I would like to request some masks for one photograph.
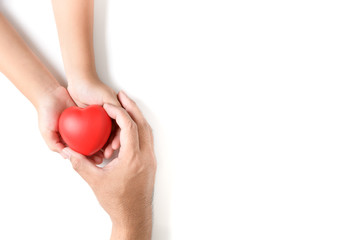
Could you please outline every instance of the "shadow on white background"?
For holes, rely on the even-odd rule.
[[[156,117],[150,110],[145,103],[135,97],[136,100],[151,124],[154,130],[158,167],[155,191],[154,200],[154,222],[153,235],[154,239],[165,240],[170,239],[170,233],[169,229],[170,223],[170,210],[172,174],[171,166],[171,162],[165,162],[166,155],[166,151],[159,151],[163,144],[160,142],[165,140],[157,141],[156,136],[158,136],[157,132],[161,132],[161,124],[157,122]],[[102,81],[117,91],[120,89],[121,81],[116,77],[112,77],[110,72],[108,54],[109,49],[108,44],[108,16],[109,0],[95,0],[94,43],[97,71]],[[30,31],[23,26],[27,22],[20,23],[18,20],[19,16],[14,15],[12,11],[7,9],[5,4],[0,0],[0,9],[3,15],[7,18],[30,47],[51,72],[62,85],[66,86],[67,84],[61,60],[58,55],[54,61],[53,52],[44,52],[44,46],[40,46],[38,42],[34,41],[35,38],[29,33]],[[36,9],[32,9],[34,16],[36,18]],[[19,7],[22,7],[21,1],[17,1]]]
[[[149,121],[154,131],[156,153],[158,164],[154,197],[154,218],[153,239],[164,240],[170,240],[170,204],[171,198],[172,170],[171,161],[168,156],[163,143],[166,142],[166,138],[158,139],[157,131],[161,131],[162,126],[159,121],[147,105],[135,96],[134,99],[140,107]],[[112,76],[110,67],[108,53],[109,49],[108,44],[108,24],[109,18],[108,14],[109,4],[109,0],[95,0],[94,23],[94,42],[96,62],[97,71],[101,80],[117,91],[121,89],[121,79],[117,76]],[[123,66],[116,66],[116,62],[111,65],[121,68]],[[112,31],[117,31],[117,29],[112,29]],[[162,137],[167,135],[161,134]]]
[[[117,90],[123,89],[138,102],[154,131],[158,169],[154,200],[154,240],[274,239],[279,240],[359,239],[360,188],[360,133],[359,90],[360,42],[358,1],[328,1],[324,0],[286,1],[191,0],[173,1],[157,0],[141,1],[95,0],[95,48],[97,69],[102,80]],[[0,74],[1,102],[0,145],[3,149],[1,158],[6,161],[0,169],[0,239],[26,239],[33,235],[37,239],[104,239],[110,232],[111,223],[86,184],[71,168],[70,164],[49,152],[36,129],[36,115],[29,102]],[[65,79],[50,0],[12,0],[2,2],[5,12],[32,44],[31,45],[59,79]]]

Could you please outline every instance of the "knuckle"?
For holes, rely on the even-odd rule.
[[[149,124],[146,120],[142,120],[144,121],[140,121],[142,122],[138,124],[141,126],[141,127],[143,131],[147,137],[148,138],[151,140],[153,137],[153,130]]]
[[[131,119],[127,119],[124,124],[126,127],[130,128],[132,124],[132,120]]]
[[[130,119],[128,125],[129,129],[137,131],[137,126],[135,122],[131,120]]]
[[[130,167],[134,173],[138,174],[144,171],[145,167],[143,163],[139,158],[136,158],[132,161],[131,162]]]
[[[146,130],[149,129],[149,125],[146,120],[142,120],[138,122],[138,124],[141,128]]]

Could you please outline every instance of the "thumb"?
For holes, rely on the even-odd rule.
[[[91,186],[95,183],[101,172],[101,169],[98,167],[82,154],[76,152],[68,147],[67,147],[62,150],[62,152],[70,161],[75,171]]]
[[[109,91],[104,94],[103,97],[103,103],[106,104],[104,103],[112,104],[116,106],[119,106],[120,108],[121,105],[118,99],[117,94],[116,92],[111,89],[109,93]]]

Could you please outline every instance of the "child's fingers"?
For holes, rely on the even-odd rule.
[[[99,151],[93,155],[89,157],[89,159],[93,160],[96,165],[97,163],[97,165],[102,163],[103,161],[104,156],[103,152]]]
[[[66,147],[65,146],[61,141],[58,133],[54,131],[48,130],[44,130],[46,131],[42,131],[42,134],[44,139],[50,150],[54,151],[59,153],[64,157],[62,154],[62,150]]]
[[[107,159],[111,157],[114,151],[110,142],[106,147],[104,151],[104,157]]]

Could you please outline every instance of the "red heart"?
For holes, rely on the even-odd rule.
[[[67,145],[72,149],[84,155],[89,156],[95,153],[101,149],[105,144],[110,136],[112,124],[110,118],[102,107],[97,105],[92,105],[85,108],[73,107],[68,108],[63,111],[59,119],[59,131],[62,138]]]

